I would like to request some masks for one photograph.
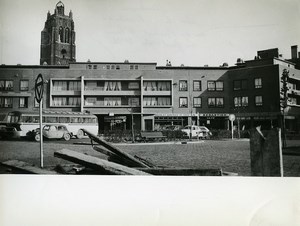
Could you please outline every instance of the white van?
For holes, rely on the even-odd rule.
[[[193,125],[192,126],[188,125],[184,127],[181,131],[185,132],[190,139],[190,133],[192,133],[192,137],[195,137],[207,139],[211,136],[212,136],[212,134],[207,127],[203,126],[199,126]]]

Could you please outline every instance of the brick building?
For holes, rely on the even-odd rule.
[[[153,130],[161,128],[167,125],[185,125],[193,123],[206,126],[212,129],[229,129],[229,114],[236,114],[240,128],[248,129],[256,125],[261,125],[267,129],[281,124],[282,116],[280,105],[281,76],[284,69],[290,70],[288,83],[290,87],[288,94],[289,100],[285,115],[288,130],[299,131],[300,125],[300,72],[298,68],[299,56],[295,55],[298,47],[292,46],[292,60],[286,60],[280,57],[278,49],[274,49],[259,51],[254,60],[244,61],[239,60],[236,66],[229,67],[225,66],[216,67],[158,66],[154,63],[128,62],[75,62],[75,37],[74,24],[71,11],[68,17],[64,15],[64,5],[59,1],[53,15],[48,14],[41,40],[41,54],[40,65],[0,65],[0,113],[6,113],[12,111],[38,112],[38,107],[34,99],[34,83],[38,74],[42,74],[47,83],[44,96],[44,109],[53,111],[88,112],[97,115],[99,123],[99,130],[130,129],[133,121],[136,130]]]

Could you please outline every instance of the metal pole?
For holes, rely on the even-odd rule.
[[[42,169],[43,167],[43,138],[42,123],[42,108],[43,100],[42,98],[39,104],[39,112],[40,110],[39,114],[40,128],[40,163]]]
[[[234,134],[233,129],[233,120],[231,120],[231,131],[232,141],[233,139],[233,132]]]

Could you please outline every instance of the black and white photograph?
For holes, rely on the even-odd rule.
[[[296,0],[272,0],[256,1],[236,0],[160,0],[25,0],[0,0],[0,200],[0,225],[247,225],[300,225],[300,2]]]

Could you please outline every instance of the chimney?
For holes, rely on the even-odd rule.
[[[298,46],[296,45],[292,46],[291,47],[291,55],[292,59],[297,59],[298,50]]]

